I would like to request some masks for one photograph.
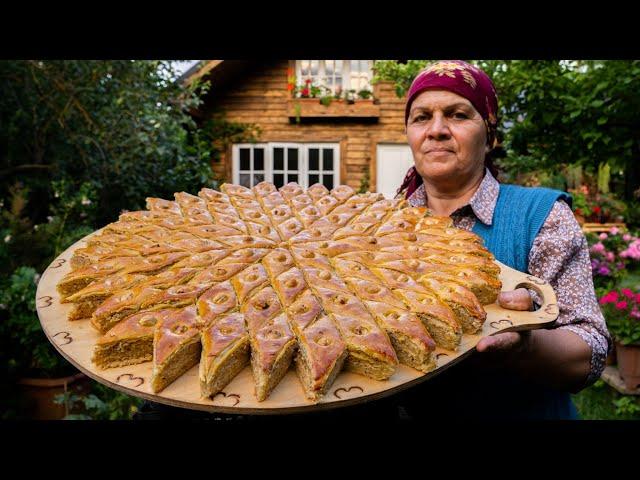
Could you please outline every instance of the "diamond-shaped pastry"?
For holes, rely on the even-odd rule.
[[[478,235],[454,227],[450,218],[430,216],[426,207],[410,207],[404,199],[386,199],[379,193],[357,193],[345,184],[330,190],[319,183],[306,189],[292,182],[279,189],[264,181],[252,188],[224,183],[220,191],[204,188],[196,195],[178,191],[172,200],[147,197],[147,211],[124,212],[118,220],[87,240],[87,246],[76,250],[71,262],[72,271],[57,284],[63,301],[75,304],[69,319],[91,318],[91,324],[104,334],[97,343],[93,359],[102,369],[153,360],[152,389],[158,393],[199,362],[199,381],[202,395],[209,398],[222,390],[247,364],[251,364],[258,400],[267,400],[293,363],[308,399],[318,402],[344,369],[382,381],[393,376],[399,363],[426,373],[435,368],[435,347],[456,350],[464,334],[478,332],[487,317],[482,305],[494,302],[500,289],[500,269]]]

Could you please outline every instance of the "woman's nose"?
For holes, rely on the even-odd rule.
[[[436,139],[448,138],[451,134],[448,124],[445,117],[441,113],[437,113],[433,115],[431,121],[427,125],[427,134],[429,138]]]

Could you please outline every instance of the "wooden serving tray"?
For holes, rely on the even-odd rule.
[[[98,369],[90,360],[99,334],[87,320],[68,321],[67,316],[73,304],[61,304],[56,285],[63,276],[70,271],[70,261],[75,249],[83,247],[90,236],[98,234],[99,230],[77,242],[57,257],[42,274],[36,293],[36,305],[39,318],[47,337],[64,357],[81,371],[98,382],[127,394],[178,407],[214,412],[246,414],[286,414],[351,405],[385,397],[432,378],[469,355],[481,338],[500,332],[538,329],[550,326],[559,314],[555,293],[548,283],[536,277],[515,270],[498,262],[502,270],[500,276],[505,291],[523,286],[538,291],[544,303],[536,312],[506,310],[496,304],[486,305],[487,318],[482,331],[474,335],[464,335],[457,351],[436,348],[437,368],[426,374],[400,364],[394,375],[385,381],[378,381],[350,372],[341,372],[325,396],[316,404],[305,397],[302,385],[292,367],[266,400],[258,402],[254,394],[254,383],[251,369],[249,365],[212,399],[201,398],[198,377],[198,364],[192,368],[161,392],[154,395],[150,387],[152,362],[103,370]]]

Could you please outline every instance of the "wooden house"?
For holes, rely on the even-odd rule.
[[[387,82],[371,83],[373,60],[279,60],[259,61],[207,60],[198,63],[183,75],[181,80],[187,82],[202,78],[211,81],[211,87],[196,115],[201,122],[217,112],[224,112],[225,119],[232,122],[251,123],[259,127],[260,133],[256,143],[231,144],[211,166],[220,180],[250,186],[267,179],[279,187],[293,180],[305,188],[317,182],[331,188],[339,184],[346,184],[356,189],[367,188],[392,197],[413,161],[406,139],[404,121],[404,99],[397,97],[393,83]]]

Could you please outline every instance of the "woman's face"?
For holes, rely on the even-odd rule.
[[[458,179],[462,181],[483,170],[485,154],[490,150],[487,144],[486,128],[482,117],[467,99],[447,90],[425,90],[411,104],[407,126],[408,142],[412,151],[417,172],[426,180],[433,182],[441,181],[450,184]]]

